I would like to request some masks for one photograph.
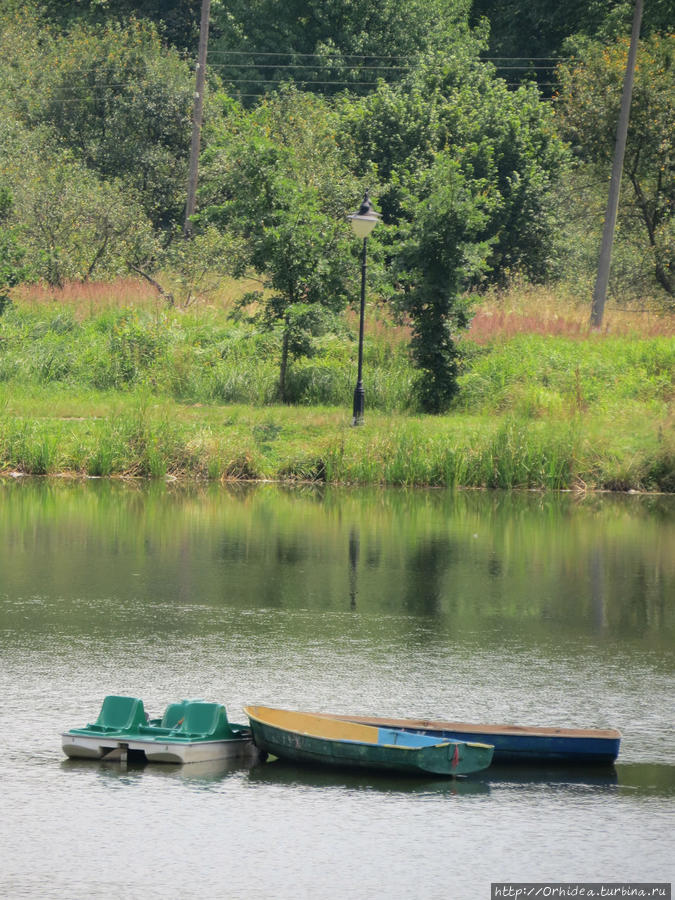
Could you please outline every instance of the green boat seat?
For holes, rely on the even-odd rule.
[[[185,716],[185,710],[190,701],[183,700],[179,702],[170,703],[165,710],[161,723],[161,727],[171,729],[178,727],[182,722]]]
[[[146,719],[143,701],[137,698],[113,695],[105,696],[101,710],[95,723],[86,725],[87,729],[106,734],[115,733],[128,733],[137,731],[141,726],[145,725]]]
[[[162,719],[151,720],[148,724],[139,727],[139,731],[142,736],[146,736],[158,738],[169,736],[175,736],[177,732],[181,727],[184,721],[187,706],[194,701],[184,699],[180,701],[171,703],[167,706]]]
[[[226,710],[222,704],[199,701],[195,701],[186,703],[183,723],[176,729],[175,734],[193,740],[200,739],[221,740],[234,737],[235,733],[228,722]]]

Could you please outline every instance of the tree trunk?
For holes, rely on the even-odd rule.
[[[654,266],[655,276],[657,281],[670,296],[675,295],[675,285],[672,278],[669,277],[665,267],[659,258],[656,243],[657,213],[650,212],[649,206],[643,192],[640,184],[636,176],[631,174],[630,178],[637,201],[640,212],[647,231],[650,245],[655,252],[654,256],[655,260]]]
[[[288,322],[286,322],[283,338],[281,360],[280,366],[279,389],[279,393],[280,399],[283,403],[287,403],[286,388],[286,378],[288,363],[289,339]]]
[[[106,235],[101,245],[96,252],[90,266],[84,277],[83,281],[88,282],[96,266],[106,249],[109,241],[109,235]]]
[[[675,284],[672,278],[669,278],[664,266],[657,260],[655,264],[655,272],[656,278],[659,283],[670,296],[675,296]]]
[[[150,283],[166,301],[168,307],[172,308],[175,304],[175,300],[173,294],[165,290],[159,283],[140,267],[133,264],[129,264],[129,268],[138,274]]]

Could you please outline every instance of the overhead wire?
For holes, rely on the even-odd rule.
[[[236,62],[209,62],[208,67],[218,72],[226,80],[235,86],[260,85],[261,90],[256,92],[239,92],[239,96],[250,98],[264,95],[266,88],[284,83],[288,79],[280,78],[243,78],[237,75],[238,70],[311,71],[328,68],[335,63],[350,70],[356,75],[361,72],[404,72],[414,70],[415,65],[351,65],[346,60],[359,59],[371,61],[394,60],[411,61],[407,56],[350,55],[336,59],[327,58],[323,55],[306,53],[236,50],[210,51],[209,56],[240,56],[249,58],[259,56],[267,59],[296,56],[300,58],[317,60],[316,66],[308,63]],[[542,72],[555,70],[559,61],[566,61],[570,57],[481,57],[478,61],[495,63],[498,59],[509,63],[527,61],[527,65],[494,65],[496,71]],[[337,87],[341,88],[370,87],[375,88],[383,79],[358,81],[345,77],[336,79],[324,80],[294,78],[297,84],[304,86]],[[82,84],[66,83],[58,86],[57,91],[75,92],[90,91],[96,88],[123,88],[137,86],[139,82],[123,81],[95,81]],[[51,102],[66,105],[90,102],[91,98],[77,97],[53,97]],[[536,80],[536,84],[541,87],[555,87],[557,82]],[[236,70],[233,77],[228,79],[224,72],[229,69]],[[548,65],[531,65],[545,60],[555,61]]]
[[[326,59],[326,54],[310,53],[300,53],[292,50],[288,51],[278,51],[274,52],[268,51],[244,50],[209,50],[209,57],[220,55],[235,55],[276,57],[281,56],[291,56],[306,57],[318,59]],[[534,61],[549,60],[563,60],[570,59],[570,57],[552,56],[533,57],[526,55],[519,56],[504,56],[478,57],[483,60],[505,60],[509,61],[526,59]],[[340,58],[351,59],[399,59],[410,60],[411,56],[375,54],[376,53],[366,55],[346,54]]]

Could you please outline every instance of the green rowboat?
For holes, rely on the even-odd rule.
[[[260,750],[297,763],[385,770],[414,774],[452,776],[469,774],[487,768],[492,761],[493,747],[488,744],[441,740],[423,735],[410,734],[398,729],[375,727],[322,716],[260,706],[244,707],[250,723],[254,743]]]

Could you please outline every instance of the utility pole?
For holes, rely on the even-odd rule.
[[[202,0],[199,47],[196,71],[196,81],[193,110],[193,126],[189,168],[188,187],[184,227],[184,236],[189,236],[192,231],[190,217],[195,213],[198,172],[198,167],[201,136],[207,53],[210,9],[211,0]]]
[[[619,119],[617,130],[613,164],[596,281],[594,290],[590,324],[593,329],[599,329],[602,323],[610,270],[612,249],[618,206],[621,180],[629,120],[630,109],[643,5],[643,0],[636,0],[629,53],[624,80]]]

